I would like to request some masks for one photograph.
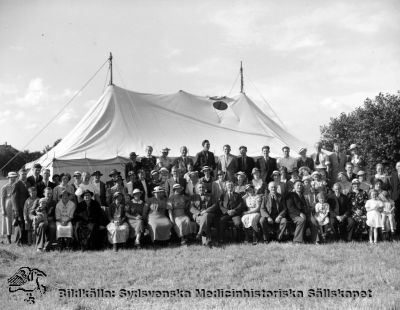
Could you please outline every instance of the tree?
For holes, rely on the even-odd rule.
[[[381,93],[372,100],[368,98],[364,101],[364,105],[349,114],[342,113],[336,118],[331,118],[329,125],[325,125],[320,127],[322,141],[326,148],[332,147],[333,143],[337,142],[347,149],[353,143],[357,143],[361,152],[365,157],[369,170],[373,170],[376,164],[385,160],[393,167],[397,161],[400,161],[400,90],[395,95],[389,94],[385,95]]]

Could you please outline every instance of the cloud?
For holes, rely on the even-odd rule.
[[[25,108],[30,107],[43,107],[47,105],[49,101],[48,87],[44,86],[42,78],[35,78],[30,81],[27,89],[24,96],[16,99],[15,102],[17,105]]]
[[[9,46],[8,49],[12,51],[20,52],[24,50],[24,47],[20,46]]]
[[[38,127],[38,124],[36,123],[27,123],[24,127],[24,129],[29,130],[30,130],[34,129]]]
[[[0,83],[0,97],[5,96],[14,95],[18,93],[18,90],[16,85],[15,84],[5,83]]]
[[[169,59],[174,57],[179,56],[181,55],[183,51],[181,49],[175,48],[173,49],[169,50],[171,51],[166,52],[165,57],[165,58]]]
[[[13,113],[9,110],[7,110],[1,111],[0,109],[0,123],[2,123],[6,122],[9,118],[9,116]]]
[[[65,124],[77,119],[78,117],[77,113],[74,113],[73,109],[71,108],[66,108],[64,112],[62,113],[60,117],[58,117],[55,121],[55,123],[61,125],[61,124]]]
[[[14,115],[14,119],[17,120],[21,120],[26,118],[26,113],[23,111],[19,111]]]

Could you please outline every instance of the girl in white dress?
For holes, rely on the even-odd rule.
[[[57,204],[55,209],[56,225],[56,229],[57,239],[60,243],[60,247],[64,247],[63,241],[65,241],[65,245],[68,250],[71,245],[73,234],[73,228],[72,221],[76,207],[75,203],[70,200],[70,194],[67,190],[63,190],[60,195],[60,199]]]
[[[382,201],[378,199],[378,191],[373,189],[370,193],[370,198],[366,203],[365,207],[367,212],[367,219],[366,224],[370,227],[369,232],[369,243],[377,243],[378,239],[378,228],[382,228],[382,219],[381,212],[384,206]]]
[[[262,200],[261,195],[256,195],[253,185],[249,184],[246,187],[246,194],[243,198],[246,204],[248,210],[243,213],[241,220],[243,224],[245,230],[246,236],[246,241],[248,241],[250,232],[252,231],[253,245],[257,244],[258,240],[257,239],[257,235],[259,231],[258,225],[260,218],[260,209]]]
[[[324,192],[321,192],[317,194],[317,198],[318,202],[315,206],[315,214],[314,216],[318,223],[319,231],[320,236],[321,234],[322,240],[324,243],[326,240],[326,236],[329,224],[330,223],[329,218],[329,205],[326,201],[326,196]]]

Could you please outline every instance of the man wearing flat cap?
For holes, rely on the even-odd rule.
[[[99,171],[94,171],[91,175],[93,178],[92,185],[93,183],[95,201],[96,200],[99,202],[101,206],[107,206],[106,193],[106,185],[102,180],[101,182],[101,177],[103,174]]]
[[[135,152],[131,152],[129,156],[130,161],[125,165],[125,179],[128,179],[128,175],[130,171],[133,171],[135,175],[137,174],[138,170],[142,167],[141,163],[136,160],[137,158],[137,156]]]
[[[251,181],[252,179],[252,170],[255,166],[255,164],[254,159],[248,156],[247,155],[247,147],[245,146],[240,146],[239,148],[240,156],[237,157],[238,165],[238,171],[242,171],[246,174],[247,178],[247,180]]]
[[[116,169],[112,169],[112,170],[109,175],[109,177],[112,179],[108,181],[106,183],[106,188],[108,189],[114,186],[115,185],[118,178],[122,174]]]

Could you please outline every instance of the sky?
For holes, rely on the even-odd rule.
[[[0,144],[6,142],[21,150],[39,151],[66,135],[100,97],[107,85],[108,69],[106,64],[81,93],[68,105],[70,100],[106,61],[110,51],[114,57],[114,84],[141,93],[168,94],[183,90],[198,95],[237,95],[240,90],[238,75],[241,60],[244,67],[244,89],[247,95],[260,105],[268,115],[273,115],[266,102],[284,123],[285,128],[310,146],[320,138],[320,127],[343,112],[347,113],[362,105],[366,97],[373,98],[380,93],[396,93],[400,88],[400,0],[328,1],[285,0],[279,1],[193,1],[189,0],[105,1],[44,1],[0,0]]]

